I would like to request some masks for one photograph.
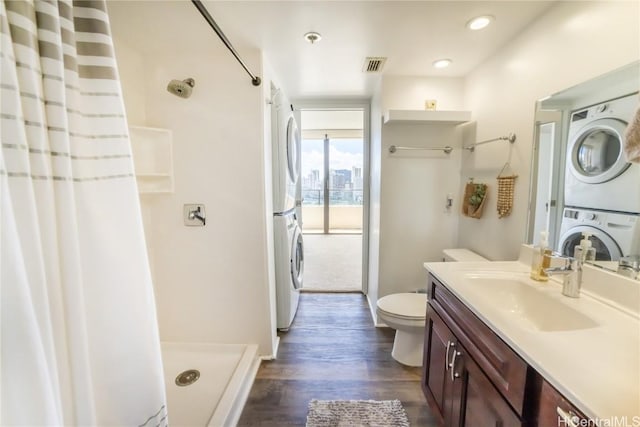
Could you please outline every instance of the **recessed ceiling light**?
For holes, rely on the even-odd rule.
[[[452,62],[452,60],[448,59],[441,59],[434,62],[433,61],[433,66],[436,68],[445,68],[449,66]]]
[[[305,40],[312,44],[321,40],[322,36],[319,33],[315,32],[309,32],[305,34],[304,35]]]
[[[467,22],[466,27],[472,30],[479,30],[484,28],[488,26],[494,19],[494,17],[490,15],[484,15],[486,16],[481,16],[474,18]]]

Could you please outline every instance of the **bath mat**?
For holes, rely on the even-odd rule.
[[[376,401],[372,400],[312,400],[309,404],[309,412],[307,418],[306,427],[410,427],[404,408],[399,400]]]

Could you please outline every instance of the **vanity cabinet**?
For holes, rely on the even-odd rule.
[[[430,283],[425,342],[423,378],[423,390],[428,399],[436,406],[445,426],[474,426],[482,419],[483,425],[510,426],[526,425],[521,418],[524,412],[524,395],[528,368],[526,363],[521,359],[458,300],[436,280],[431,278]]]
[[[576,408],[548,383],[543,380],[540,397],[539,408],[538,425],[543,426],[549,426],[562,425],[570,427],[573,426],[579,426],[594,425],[589,423],[589,419]]]
[[[498,426],[555,427],[559,425],[573,425],[559,420],[577,417],[584,422],[588,419],[549,384],[480,319],[433,276],[429,275],[429,298],[427,309],[422,380],[422,389],[428,401],[440,417],[444,426]]]
[[[434,399],[442,417],[445,426],[475,426],[482,420],[482,425],[510,427],[522,425],[521,421],[495,388],[479,366],[441,318],[433,311],[429,311],[429,325],[431,341],[429,346],[430,352],[428,359],[429,366],[424,384],[432,391]]]

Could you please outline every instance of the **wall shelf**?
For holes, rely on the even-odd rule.
[[[471,120],[471,111],[455,111],[419,110],[387,110],[384,114],[384,118],[383,122],[386,124],[399,123],[421,123],[425,124],[430,123],[435,123],[452,124],[456,125],[468,122]]]
[[[129,129],[135,170],[139,193],[143,194],[152,193],[170,193],[174,191],[172,152],[172,130],[139,126],[130,126]]]

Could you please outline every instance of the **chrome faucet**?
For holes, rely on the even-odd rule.
[[[203,213],[200,206],[199,206],[194,210],[190,210],[188,214],[188,219],[191,220],[197,219],[201,221],[203,225],[206,225],[206,220],[204,216],[201,214]]]
[[[568,297],[578,298],[579,296],[582,283],[583,261],[572,257],[560,256],[553,256],[552,259],[563,259],[566,263],[564,267],[548,268],[544,270],[546,274],[550,276],[560,274],[558,275],[563,275],[563,285],[562,294]]]

